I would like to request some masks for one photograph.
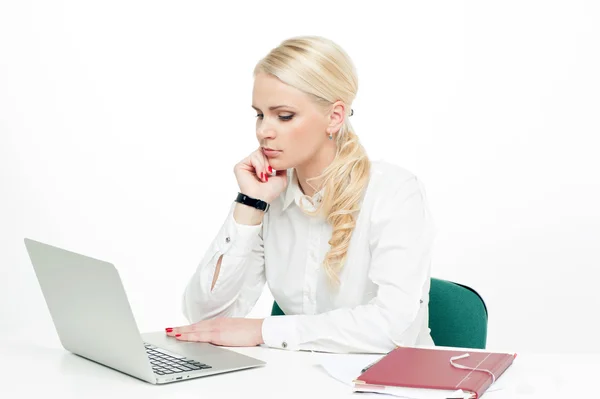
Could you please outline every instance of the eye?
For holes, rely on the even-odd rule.
[[[259,113],[260,114],[258,114],[255,116],[259,119],[261,119],[265,116],[264,115]]]
[[[280,114],[279,119],[283,121],[288,121],[292,119],[294,115],[293,114],[291,115],[281,115]]]

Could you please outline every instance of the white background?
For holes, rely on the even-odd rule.
[[[232,166],[255,148],[254,111],[250,108],[253,64],[288,36],[311,34],[327,36],[346,48],[356,64],[360,86],[352,122],[372,158],[389,160],[413,171],[424,182],[438,230],[433,262],[433,275],[470,285],[483,294],[490,312],[488,347],[531,352],[600,352],[597,279],[600,262],[600,187],[598,151],[600,96],[600,8],[595,1],[411,2],[245,2],[233,3],[121,1],[3,1],[0,8],[0,335],[25,334],[36,340],[56,338],[53,326],[23,244],[25,236],[115,263],[120,272],[141,330],[155,330],[185,322],[179,309],[182,290],[223,220],[237,191]],[[267,290],[250,316],[267,316],[272,301]]]

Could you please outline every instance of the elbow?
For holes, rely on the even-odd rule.
[[[184,318],[190,323],[193,323],[192,318],[190,312],[190,302],[189,283],[184,289],[184,291],[181,297],[181,312]]]
[[[386,320],[387,321],[385,331],[388,340],[392,349],[399,346],[415,346],[418,342],[419,337],[422,325],[422,312],[397,312],[391,312],[387,315]]]
[[[211,293],[196,279],[192,278],[185,287],[181,296],[181,312],[184,318],[191,324],[210,318],[215,306],[211,297]]]

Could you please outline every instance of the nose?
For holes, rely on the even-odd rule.
[[[264,143],[265,141],[274,139],[276,136],[275,130],[267,122],[263,120],[257,127],[256,132],[257,137],[259,141],[259,142]]]

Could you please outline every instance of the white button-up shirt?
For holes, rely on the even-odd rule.
[[[234,202],[223,225],[205,254],[186,287],[183,300],[183,311],[190,323],[217,317],[244,317],[250,312],[262,293],[265,281],[285,316],[269,316],[263,321],[262,334],[266,346],[294,350],[309,350],[335,352],[385,353],[400,345],[433,345],[428,324],[428,313],[431,255],[435,231],[423,185],[414,174],[403,168],[383,161],[374,161],[372,165],[369,184],[364,194],[350,243],[346,262],[340,274],[340,284],[336,290],[328,282],[328,277],[321,265],[328,250],[332,228],[322,216],[308,216],[299,208],[301,200],[306,209],[314,209],[301,192],[293,168],[288,171],[288,187],[272,205],[258,226],[239,225],[233,218]],[[212,291],[211,287],[218,259],[223,255],[219,276]],[[323,193],[319,192],[312,197],[312,201],[320,201]]]

